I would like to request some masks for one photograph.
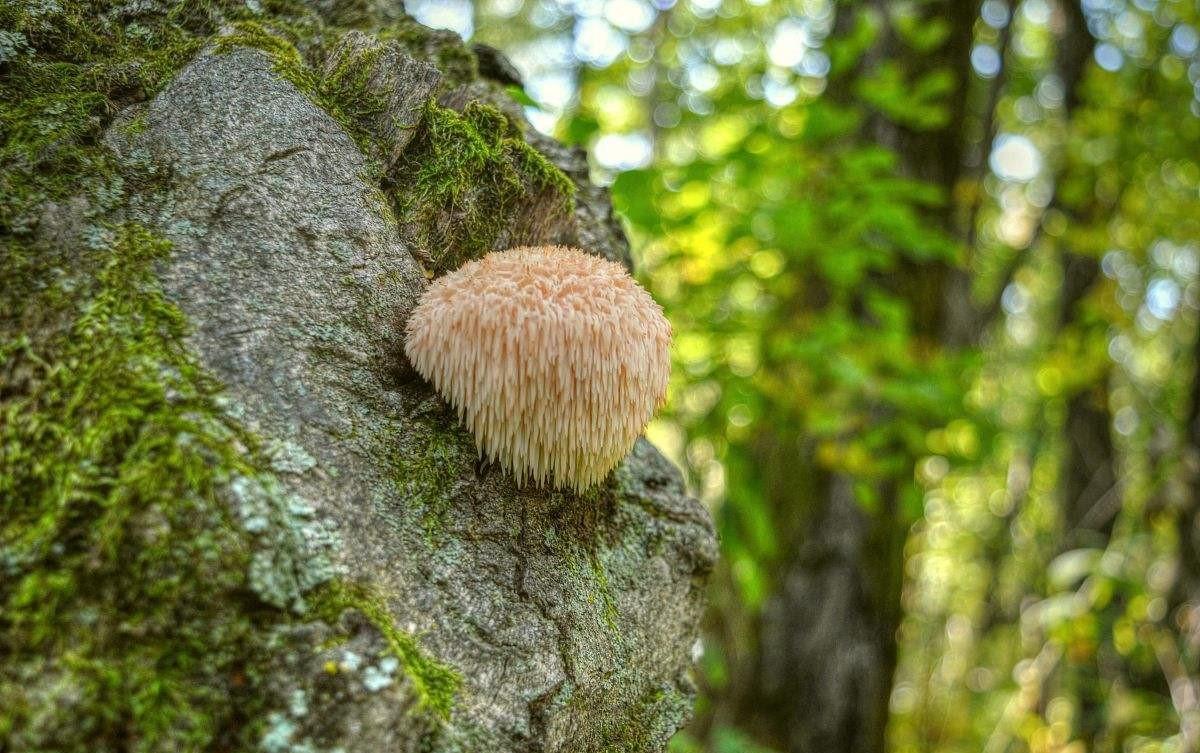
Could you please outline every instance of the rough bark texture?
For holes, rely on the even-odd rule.
[[[583,157],[529,133],[553,164],[528,147],[522,124],[493,106],[509,107],[501,86],[473,80],[473,53],[398,17],[403,44],[324,28],[321,43],[298,54],[265,30],[227,27],[151,99],[120,111],[97,144],[124,177],[120,198],[100,212],[93,196],[49,204],[5,271],[61,256],[88,237],[103,264],[134,238],[169,242],[144,284],[118,296],[104,322],[123,322],[119,298],[161,288],[164,306],[186,318],[181,358],[222,385],[210,404],[249,438],[216,450],[259,471],[218,474],[189,510],[187,535],[208,541],[194,514],[220,502],[236,541],[253,553],[223,591],[198,591],[165,564],[155,573],[178,587],[167,600],[175,625],[202,625],[200,644],[221,637],[211,673],[171,664],[183,687],[213,690],[180,712],[169,700],[153,699],[168,730],[82,682],[54,634],[68,635],[73,598],[128,641],[78,647],[87,659],[119,664],[158,627],[139,628],[138,607],[80,591],[36,614],[51,641],[13,612],[0,618],[0,750],[58,749],[153,750],[257,747],[269,751],[658,751],[689,714],[693,693],[688,675],[704,581],[717,553],[707,512],[685,494],[679,472],[643,439],[604,484],[586,495],[517,488],[501,469],[478,464],[470,439],[444,403],[402,362],[402,324],[431,273],[412,244],[413,228],[460,226],[486,250],[519,239],[575,242],[628,264],[628,249],[602,192],[587,185]],[[40,368],[24,363],[17,340],[78,339],[91,303],[64,304],[65,315],[45,315],[34,301],[5,324],[0,396],[14,427],[3,459],[7,473],[38,418]],[[15,547],[30,528],[5,527],[1,555],[12,584],[41,583],[44,561]],[[464,168],[439,172],[440,138],[460,138],[489,147]],[[69,271],[102,301],[113,283],[90,258]],[[245,632],[229,643],[224,616],[206,612],[227,599]],[[489,188],[444,185],[445,180],[495,180],[497,170],[508,170],[503,197]],[[368,108],[324,108],[349,89],[370,95]],[[179,652],[167,627],[153,662],[170,662]],[[127,562],[141,562],[145,521],[135,524]],[[96,553],[108,580],[139,577]],[[16,474],[15,488],[41,493],[38,478]],[[179,399],[171,387],[153,405],[168,413]],[[0,606],[26,603],[19,594],[0,586]],[[56,266],[38,278],[69,290]],[[154,359],[150,366],[173,380],[178,367]],[[161,538],[184,535],[168,513]],[[469,218],[494,213],[502,221],[476,227]],[[107,480],[103,494],[117,499],[120,485]],[[88,468],[110,462],[99,456],[79,459]],[[344,11],[321,7],[326,22]]]

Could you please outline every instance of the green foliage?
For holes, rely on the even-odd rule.
[[[714,732],[710,746],[706,747],[686,734],[681,734],[672,739],[671,744],[668,749],[669,753],[702,753],[708,749],[716,753],[774,753],[773,749],[755,743],[753,739],[731,727],[721,727]]]
[[[912,485],[916,460],[927,451],[925,435],[964,411],[965,380],[977,355],[938,349],[928,307],[938,291],[921,289],[931,277],[912,271],[954,264],[961,250],[936,218],[950,199],[941,188],[906,175],[897,153],[859,137],[870,117],[886,116],[906,128],[927,129],[945,122],[945,100],[955,74],[939,68],[912,82],[898,68],[882,65],[850,81],[832,79],[829,84],[858,92],[859,100],[803,99],[779,108],[748,97],[742,89],[715,89],[712,115],[685,114],[676,128],[661,133],[663,152],[689,154],[618,175],[613,185],[614,203],[645,247],[647,279],[671,316],[676,330],[677,375],[670,410],[692,441],[702,442],[719,454],[726,482],[720,521],[726,556],[747,605],[754,609],[773,587],[768,574],[779,549],[777,538],[802,513],[774,511],[761,465],[778,463],[761,456],[763,435],[803,436],[813,449],[815,465],[858,478],[864,507],[878,496],[871,487],[893,482]],[[828,40],[828,52],[850,72],[875,37],[879,19],[863,14],[850,37]],[[767,61],[747,57],[725,75],[747,79],[762,70]],[[920,517],[919,493],[899,494],[907,521]],[[692,464],[698,483],[712,469]],[[871,510],[887,516],[890,505]]]
[[[539,103],[530,96],[522,87],[514,85],[508,85],[504,89],[514,101],[524,106],[540,108]]]
[[[927,74],[910,87],[906,85],[903,71],[896,64],[886,63],[879,66],[868,75],[864,75],[855,82],[856,92],[863,100],[895,122],[920,130],[945,126],[949,116],[944,105],[946,96],[954,90],[956,74],[946,69],[938,69]]]

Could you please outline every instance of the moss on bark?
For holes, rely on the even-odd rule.
[[[398,658],[422,706],[437,718],[449,715],[458,675],[423,654],[415,638],[400,631],[367,587],[337,578],[325,554],[326,532],[305,505],[282,489],[256,439],[226,415],[219,385],[199,367],[183,342],[189,324],[158,288],[153,264],[171,252],[169,244],[136,224],[111,224],[138,175],[123,174],[100,138],[119,109],[150,98],[227,23],[245,35],[256,29],[247,4],[216,1],[116,7],[99,1],[3,2],[0,16],[7,38],[0,80],[0,740],[6,750],[238,750],[258,747],[272,709],[283,704],[267,686],[281,659],[319,653],[293,627],[321,619],[332,624],[347,608],[362,611]],[[323,91],[290,40],[274,48],[300,82],[315,82],[316,100],[350,130],[365,106],[345,77]],[[264,2],[264,11],[296,35],[321,29],[320,18],[298,5]]]
[[[48,337],[6,339],[0,351],[0,370],[6,375],[0,438],[3,455],[0,478],[0,558],[6,574],[0,581],[0,709],[0,734],[15,749],[90,750],[132,739],[135,751],[198,748],[220,741],[249,744],[256,730],[250,720],[267,700],[254,689],[272,657],[263,645],[272,623],[294,619],[285,607],[303,608],[302,591],[329,576],[323,557],[294,551],[270,553],[285,571],[274,573],[273,588],[256,595],[251,587],[261,524],[230,505],[227,490],[260,486],[262,472],[251,459],[253,440],[224,418],[214,402],[219,390],[197,367],[183,348],[184,318],[158,291],[150,265],[169,250],[166,244],[138,227],[111,228],[110,243],[84,254],[80,266],[99,269],[92,282],[58,279],[30,304],[41,317],[53,310],[69,324]],[[264,516],[261,525],[299,525],[286,511],[270,503],[249,512]]]
[[[370,60],[362,57],[344,63],[325,76],[308,64],[296,45],[303,42],[303,32],[293,25],[285,23],[265,23],[254,19],[234,23],[229,31],[215,39],[215,49],[219,54],[241,46],[260,50],[270,57],[276,73],[295,86],[335,119],[354,140],[365,155],[376,156],[380,150],[366,124],[373,116],[386,109],[386,101],[367,87],[365,78],[369,71]],[[377,178],[380,166],[374,165]]]
[[[3,64],[5,70],[0,83],[0,232],[24,233],[36,225],[39,204],[73,195],[102,192],[115,170],[110,157],[96,146],[108,122],[122,106],[149,98],[166,83],[230,14],[247,13],[245,6],[220,0],[174,3],[160,10],[124,11],[100,0],[1,0],[0,24],[18,43]]]
[[[383,185],[401,220],[409,229],[415,253],[431,275],[440,275],[492,250],[503,231],[513,223],[517,210],[543,191],[551,195],[566,214],[573,210],[576,186],[562,171],[526,142],[518,126],[497,108],[473,101],[460,113],[430,101],[414,139]],[[338,121],[366,156],[374,158],[373,179],[383,177],[377,155],[388,153],[388,144],[377,143],[370,124],[388,105],[382,96],[368,85],[373,58],[382,48],[364,51],[321,73],[305,59],[299,48],[304,41],[295,24],[240,21],[214,41],[217,53],[244,46],[257,49],[270,56],[274,69]],[[418,53],[439,38],[417,24],[400,24],[380,34],[380,38],[400,41]],[[475,70],[472,66],[450,69],[449,82],[458,81]],[[456,45],[440,39],[434,49],[445,58]],[[457,45],[465,56],[471,56],[467,48]]]
[[[566,175],[526,142],[517,127],[495,107],[471,102],[461,113],[431,104],[422,127],[397,168],[393,193],[401,218],[416,225],[416,248],[428,270],[437,276],[491,251],[499,235],[512,221],[517,208],[543,190],[555,194],[566,212],[572,210],[576,187]]]
[[[303,4],[280,1],[185,0],[117,6],[100,0],[0,0],[0,332],[0,748],[7,750],[279,750],[343,744],[352,733],[338,726],[351,679],[336,663],[331,642],[363,654],[392,654],[404,680],[379,703],[412,701],[427,749],[484,749],[495,731],[477,728],[466,698],[447,725],[462,678],[421,650],[421,637],[399,630],[380,592],[338,576],[326,555],[332,540],[319,519],[279,478],[271,446],[231,418],[219,385],[184,344],[190,324],[160,289],[156,269],[172,248],[144,227],[129,222],[132,195],[164,193],[161,174],[119,164],[100,142],[118,112],[153,97],[201,49],[249,46],[268,54],[277,72],[333,117],[368,155],[386,153],[369,123],[385,105],[363,77],[373,52],[330,66],[326,57],[347,32]],[[470,103],[461,113],[431,103],[396,169],[372,175],[397,224],[414,233],[431,272],[440,273],[489,250],[532,202],[570,209],[576,186],[525,141],[517,124],[493,107]],[[589,666],[603,661],[569,640],[583,634],[622,648],[621,580],[608,575],[618,560],[600,557],[602,523],[617,505],[610,488],[584,498],[531,495],[507,522],[517,541],[572,571],[570,584],[540,583],[539,597],[571,605],[569,614],[546,609],[542,617],[558,631],[563,663],[585,654]],[[444,406],[436,416],[411,417],[391,468],[405,508],[420,514],[430,552],[457,535],[445,525],[474,457],[469,439]],[[628,705],[606,692],[579,696],[581,704],[604,708],[604,749],[649,749],[669,735],[687,701],[669,688]],[[374,32],[442,68],[442,94],[477,79],[476,58],[458,39],[402,19]],[[531,711],[532,736],[542,739],[549,719],[572,693],[573,681]],[[335,2],[354,28],[372,27],[372,12]],[[147,128],[145,116],[124,117],[121,127],[132,136]],[[312,712],[297,713],[296,693],[306,697]],[[630,713],[652,720],[633,730]]]
[[[317,591],[313,598],[315,613],[331,624],[336,624],[343,611],[352,609],[361,613],[383,636],[390,650],[400,662],[405,674],[413,684],[419,703],[442,720],[448,719],[454,704],[455,696],[461,684],[461,677],[452,670],[428,657],[422,650],[414,637],[396,627],[381,596],[364,585],[336,581],[328,584]]]

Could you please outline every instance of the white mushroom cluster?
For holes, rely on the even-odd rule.
[[[520,486],[533,482],[581,491],[599,482],[623,459],[665,396],[670,367],[669,349],[672,332],[661,308],[622,266],[572,247],[541,246],[517,248],[487,255],[433,281],[408,320],[405,350],[413,365],[455,409],[473,435],[480,454],[510,470]]]

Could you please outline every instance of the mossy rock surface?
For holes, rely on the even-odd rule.
[[[716,550],[705,511],[684,494],[678,473],[644,441],[603,486],[586,495],[516,489],[502,470],[477,464],[470,440],[441,400],[403,364],[401,323],[438,265],[417,245],[446,213],[470,219],[480,196],[500,202],[515,216],[553,205],[544,223],[489,226],[485,243],[473,227],[452,228],[453,253],[467,259],[526,233],[529,242],[580,242],[611,258],[628,258],[603,196],[583,181],[579,156],[526,131],[501,100],[503,87],[479,80],[471,51],[443,33],[425,31],[384,3],[78,3],[0,3],[4,59],[0,295],[0,750],[659,751],[691,707],[687,673],[704,579]],[[351,33],[355,56],[377,49],[437,67],[441,76],[355,76],[335,64]],[[484,139],[485,158],[444,172],[447,181],[498,181],[495,187],[439,185],[438,136],[448,122],[452,136]]]

